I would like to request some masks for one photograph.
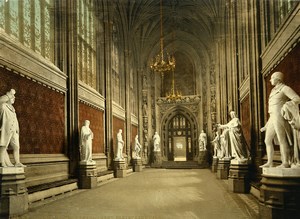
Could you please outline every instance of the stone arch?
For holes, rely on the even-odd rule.
[[[186,137],[186,148],[187,146],[186,160],[194,160],[197,154],[197,145],[198,123],[196,117],[188,108],[181,106],[174,106],[167,111],[162,118],[161,127],[161,143],[163,159],[166,160],[175,160],[173,159],[172,159],[172,155],[170,157],[170,152],[172,153],[172,150],[170,150],[170,138],[171,140],[171,146],[174,150],[174,137],[175,137],[174,133],[170,133],[170,122],[177,116],[181,116],[186,119],[186,121],[190,125],[184,129],[185,128],[182,129],[188,131],[185,133],[181,133],[180,136],[185,137]],[[190,133],[187,132],[189,131]],[[190,148],[190,153],[189,151]]]

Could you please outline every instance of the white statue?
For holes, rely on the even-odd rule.
[[[220,139],[221,141],[220,136],[218,131],[216,131],[216,135],[213,141],[210,142],[214,145],[214,152],[213,157],[218,157],[218,153],[219,155],[218,151],[221,150]]]
[[[13,105],[15,101],[15,96],[16,90],[12,89],[4,95],[0,97],[0,126],[1,124],[0,131],[0,162],[2,167],[16,166],[17,167],[26,167],[20,161],[20,155],[19,151],[20,147],[19,138],[19,125],[16,113]],[[7,151],[9,144],[13,150],[13,154],[15,162],[15,166],[11,162]]]
[[[208,149],[206,149],[207,145],[207,136],[205,132],[203,131],[205,130],[202,130],[199,136],[198,143],[199,141],[199,151],[204,151]]]
[[[291,126],[293,130],[293,143],[294,147],[293,156],[291,160],[291,167],[294,168],[299,168],[300,166],[300,119],[299,106],[293,102],[291,101],[287,101],[283,106],[281,110],[281,113],[284,118],[285,119],[286,119]]]
[[[218,124],[218,128],[223,129],[228,129],[228,131],[229,141],[231,146],[232,156],[235,160],[242,161],[246,161],[250,159],[250,152],[243,134],[241,125],[240,121],[237,117],[235,111],[230,111],[231,121],[224,125]],[[226,134],[225,136],[224,135],[226,141]]]
[[[123,142],[122,135],[122,129],[119,129],[118,133],[117,134],[117,153],[115,159],[116,160],[122,160],[124,159],[123,154],[124,140]]]
[[[84,124],[81,129],[80,140],[80,155],[81,161],[89,162],[91,163],[95,162],[92,160],[92,145],[93,133],[90,128],[89,125],[90,125],[90,121],[89,120],[85,120]]]
[[[140,158],[140,152],[142,147],[140,143],[139,144],[138,135],[136,135],[134,145],[135,154],[136,158]]]
[[[156,131],[153,137],[154,149],[154,151],[158,151],[157,152],[161,150],[160,147],[160,137]]]
[[[232,152],[230,143],[229,130],[230,129],[224,129],[220,137],[221,140],[220,140],[222,155],[222,159],[223,157],[226,158],[231,158],[232,156]]]
[[[288,86],[283,83],[284,74],[280,72],[276,72],[271,75],[270,81],[272,86],[274,86],[269,96],[268,107],[269,118],[267,123],[260,131],[266,131],[265,136],[265,140],[267,155],[267,163],[259,167],[273,167],[273,161],[274,151],[273,140],[276,138],[278,141],[280,148],[281,158],[282,164],[277,168],[286,168],[290,167],[291,156],[290,155],[290,147],[293,143],[291,127],[286,119],[285,120],[281,113],[282,108],[284,104],[291,101],[294,104],[298,106],[300,102],[300,98],[295,91]]]

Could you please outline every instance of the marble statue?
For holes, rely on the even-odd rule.
[[[153,137],[154,149],[154,151],[160,151],[161,150],[160,147],[160,137],[156,131]]]
[[[140,143],[139,144],[138,135],[136,135],[134,145],[135,154],[136,158],[140,158],[140,152],[142,147]]]
[[[231,159],[232,155],[232,153],[229,136],[229,129],[223,129],[223,131],[220,137],[221,140],[220,141],[222,153],[222,157]]]
[[[92,159],[92,145],[93,133],[90,128],[89,125],[90,125],[90,121],[89,120],[85,120],[84,124],[81,129],[80,138],[80,160],[88,163],[92,163],[94,162]]]
[[[207,136],[205,132],[203,131],[205,130],[202,130],[199,136],[198,143],[199,141],[199,151],[204,151],[208,149],[206,149],[207,145]]]
[[[228,123],[223,125],[219,124],[218,123],[218,128],[221,129],[228,129],[228,135],[231,148],[232,154],[231,154],[234,159],[240,161],[246,161],[250,159],[250,152],[243,134],[241,124],[239,118],[237,118],[236,113],[233,111],[230,112],[231,119]],[[226,140],[226,135],[225,138]]]
[[[214,149],[213,147],[214,150],[213,157],[218,157],[218,153],[219,155],[218,151],[221,150],[220,140],[220,136],[218,131],[216,131],[216,135],[213,141],[210,142],[214,145]]]
[[[119,129],[119,130],[117,134],[117,151],[116,155],[115,160],[122,160],[124,159],[123,154],[124,142],[122,138],[122,129]]]
[[[273,87],[269,96],[268,104],[268,108],[269,118],[265,126],[260,130],[265,132],[265,140],[267,156],[267,163],[259,167],[272,167],[273,165],[274,148],[273,144],[273,140],[277,140],[280,148],[281,158],[282,164],[277,167],[280,168],[286,168],[290,167],[291,158],[290,153],[290,147],[293,143],[291,126],[281,113],[283,107],[286,103],[290,102],[298,106],[300,102],[300,98],[297,93],[288,86],[283,83],[284,74],[280,72],[274,72],[271,76],[270,82]]]
[[[0,97],[0,126],[1,124],[0,131],[0,162],[2,167],[9,167],[13,166],[18,167],[26,167],[20,161],[20,156],[19,149],[20,151],[19,134],[19,125],[16,113],[13,105],[15,101],[15,94],[16,92],[13,88],[4,95]],[[9,146],[13,149],[13,154],[15,162],[15,166],[11,162],[7,150]]]
[[[291,160],[291,167],[294,168],[299,168],[300,166],[300,119],[299,106],[292,101],[287,101],[283,106],[281,110],[281,113],[284,119],[288,121],[292,128],[294,150],[293,151],[293,156]]]

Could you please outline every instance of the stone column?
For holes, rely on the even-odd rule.
[[[260,189],[259,210],[259,218],[263,219],[276,218],[299,218],[300,212],[300,169],[296,168],[263,168],[262,180],[261,181],[262,185]]]
[[[212,172],[217,172],[218,161],[218,157],[213,156],[215,157],[213,157],[212,166]]]
[[[89,189],[93,188],[97,186],[97,175],[96,166],[96,162],[90,162],[82,161],[80,162],[79,179],[79,188],[82,189]]]
[[[127,173],[126,170],[126,164],[124,159],[120,160],[114,160],[114,177],[117,178],[121,178],[125,177]]]
[[[222,158],[224,159],[219,159],[217,169],[217,178],[220,179],[228,179],[229,172],[230,160],[231,159]]]
[[[162,167],[162,160],[161,151],[154,151],[153,154],[153,161],[151,165],[151,167],[160,167],[158,168]]]
[[[25,183],[24,167],[0,167],[0,183],[1,187],[0,200],[0,218],[9,218],[26,213],[28,209],[28,196],[27,189]]]
[[[249,164],[248,162],[244,163],[240,163],[236,160],[231,160],[229,172],[228,181],[229,189],[234,192],[237,193],[248,193],[250,190]]]
[[[141,172],[142,170],[142,159],[140,158],[133,158],[133,171],[136,172]]]

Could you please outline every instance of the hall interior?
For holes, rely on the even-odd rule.
[[[297,217],[300,213],[300,169],[294,164],[299,158],[299,130],[293,129],[294,142],[289,149],[292,153],[287,168],[275,168],[259,167],[269,161],[265,140],[266,132],[260,132],[269,119],[269,99],[273,86],[271,82],[273,72],[283,72],[283,82],[299,95],[300,91],[299,75],[300,69],[300,3],[296,0],[145,0],[0,0],[0,102],[2,110],[2,98],[14,89],[15,100],[13,104],[19,124],[20,160],[26,167],[0,167],[1,200],[0,217],[28,216],[39,205],[60,196],[76,196],[89,189],[100,191],[104,182],[112,182],[117,179],[134,177],[156,171],[163,175],[164,170],[188,172],[192,170],[194,174],[204,172],[209,177],[214,177],[219,180],[212,183],[223,183],[233,196],[237,194],[255,201],[258,207],[255,218],[272,218]],[[234,144],[225,146],[221,139],[226,139],[225,129],[219,127],[232,121],[231,112],[234,112],[244,139],[241,144],[243,161],[232,159],[240,156],[239,151],[234,153]],[[274,152],[272,156],[274,167],[279,166],[286,153],[282,152],[282,145],[274,140]],[[82,132],[86,119],[94,136],[90,143],[82,143]],[[87,159],[83,151],[88,144],[91,148],[91,156]],[[10,159],[14,163],[13,147],[7,147]],[[4,132],[4,119],[0,117],[1,127],[1,139]],[[124,184],[123,190],[130,191],[132,185]],[[145,176],[144,181],[139,178],[137,184],[148,184]],[[136,214],[135,216],[152,216],[148,214]],[[134,198],[128,194],[128,200]],[[202,217],[198,214],[193,218]]]

